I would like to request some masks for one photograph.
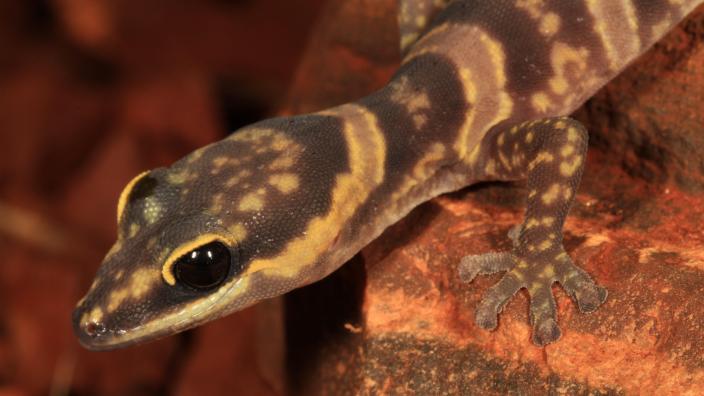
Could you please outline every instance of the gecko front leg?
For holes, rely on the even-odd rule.
[[[572,203],[580,181],[585,161],[588,136],[584,127],[578,122],[569,118],[552,118],[539,121],[528,122],[505,129],[492,131],[483,143],[481,163],[486,177],[505,180],[518,180],[527,178],[528,192],[527,208],[524,222],[509,233],[514,246],[511,252],[493,253],[467,256],[460,262],[460,274],[463,281],[470,282],[478,275],[506,271],[502,279],[485,294],[476,312],[476,322],[480,327],[490,330],[497,326],[497,316],[508,301],[519,290],[526,287],[530,296],[530,320],[533,328],[532,339],[536,345],[542,346],[555,341],[561,336],[557,322],[555,301],[550,287],[557,281],[577,303],[581,312],[591,312],[604,302],[608,292],[594,283],[587,273],[575,265],[564,249],[562,239],[562,230],[565,218]]]

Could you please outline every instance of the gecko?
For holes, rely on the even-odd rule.
[[[485,181],[526,181],[527,193],[525,219],[509,231],[512,250],[469,255],[458,261],[458,277],[469,283],[478,275],[502,272],[502,278],[485,292],[475,311],[475,321],[481,329],[495,330],[502,307],[522,288],[528,291],[532,343],[542,347],[561,338],[552,286],[558,282],[583,313],[593,312],[607,299],[607,291],[578,266],[564,249],[562,228],[578,187],[585,163],[588,135],[583,125],[568,115],[684,18],[701,0],[399,0],[400,66],[384,87],[359,100],[314,113],[267,119],[239,129],[221,141],[202,147],[167,167],[146,171],[133,178],[120,194],[117,207],[118,237],[102,262],[86,296],[79,301],[71,317],[79,343],[92,350],[114,349],[174,334],[317,281],[331,273],[415,207],[439,195]]]

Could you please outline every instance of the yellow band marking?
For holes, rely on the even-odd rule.
[[[271,258],[252,260],[245,274],[250,274],[263,271],[271,275],[286,277],[294,277],[303,269],[313,264],[332,247],[334,241],[358,207],[364,203],[369,195],[384,179],[386,148],[386,142],[375,115],[364,108],[354,104],[348,104],[319,114],[340,116],[345,122],[344,134],[348,149],[349,163],[349,171],[337,175],[332,194],[331,209],[325,214],[311,220],[302,236],[291,240],[278,256]]]
[[[470,108],[460,129],[459,135],[455,147],[455,151],[459,154],[460,158],[464,158],[469,147],[467,145],[470,137],[471,129],[474,122],[476,111],[471,107],[475,105],[477,100],[477,90],[474,84],[471,71],[467,68],[460,68],[460,76],[464,89],[466,101]],[[473,162],[470,157],[469,162]]]
[[[598,0],[587,0],[587,4],[590,10],[590,13],[594,16],[595,24],[594,29],[599,36],[612,69],[618,69],[616,58],[618,55],[611,41],[607,28],[606,22],[604,17],[600,15],[599,4]]]
[[[149,171],[145,171],[140,173],[128,182],[128,183],[122,191],[119,197],[117,208],[117,223],[119,224],[121,218],[127,202],[127,199],[133,188],[136,183],[145,176],[149,173]]]
[[[406,63],[419,56],[430,53],[437,53],[452,62],[457,69],[464,90],[467,114],[463,123],[459,130],[453,149],[465,163],[473,162],[468,156],[491,126],[509,117],[513,109],[513,101],[505,89],[507,78],[505,73],[506,59],[502,43],[491,36],[478,26],[452,23],[445,23],[433,29],[421,38],[402,62]],[[467,41],[465,37],[473,37],[475,40]]]
[[[161,272],[162,277],[166,283],[172,286],[176,284],[176,280],[173,271],[173,266],[177,260],[186,254],[199,247],[214,241],[220,241],[231,247],[234,243],[230,238],[225,236],[211,233],[207,233],[199,236],[192,240],[181,245],[172,251],[164,262]]]
[[[504,89],[507,80],[505,72],[506,61],[505,60],[505,53],[502,45],[500,41],[494,39],[484,32],[480,32],[479,38],[489,52],[491,61],[494,66],[496,87],[499,96],[498,101],[498,111],[496,115],[489,125],[493,125],[506,118],[511,114],[513,107],[513,102]]]
[[[423,44],[431,40],[435,37],[447,31],[451,26],[447,23],[443,24],[435,27],[418,40],[413,48],[419,48],[423,47]],[[401,46],[403,50],[404,49],[418,38],[418,33],[412,33],[414,34],[409,34],[402,38],[402,42]],[[421,55],[425,52],[412,50],[402,61],[402,65],[407,63],[416,57]]]
[[[640,49],[640,37],[638,34],[638,23],[634,8],[631,1],[613,1],[587,0],[587,6],[595,21],[594,29],[599,36],[604,47],[610,66],[611,70],[618,70],[625,65],[626,61],[633,59]]]

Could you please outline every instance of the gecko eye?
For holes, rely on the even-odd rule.
[[[228,276],[233,263],[232,256],[227,246],[221,242],[214,241],[197,248],[180,257],[174,264],[174,274],[177,281],[193,289],[200,291],[208,290],[216,287],[223,283]]]

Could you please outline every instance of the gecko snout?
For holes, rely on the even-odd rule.
[[[88,315],[87,316],[85,307],[81,305],[75,308],[72,315],[73,329],[81,344],[90,348],[92,345],[100,344],[100,339],[109,333],[104,322]]]

